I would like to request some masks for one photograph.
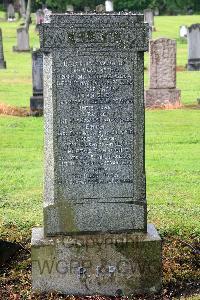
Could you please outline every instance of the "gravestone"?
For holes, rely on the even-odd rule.
[[[155,31],[154,22],[154,13],[152,9],[145,9],[144,12],[144,17],[145,23],[146,21],[149,25],[151,30],[152,31],[150,32]]]
[[[5,69],[6,67],[6,61],[4,59],[3,43],[2,33],[2,30],[0,27],[0,69]]]
[[[38,9],[36,12],[36,25],[42,24],[44,21],[44,13],[42,9]]]
[[[105,12],[105,6],[102,4],[98,5],[97,5],[95,10],[96,10],[97,13],[100,13]]]
[[[34,228],[32,234],[32,291],[57,291],[68,294],[83,295],[125,295],[159,291],[161,286],[161,240],[153,224],[147,225],[147,215],[144,161],[144,93],[143,89],[144,79],[144,51],[148,51],[148,25],[143,23],[143,15],[130,13],[68,14],[50,15],[49,22],[40,27],[40,43],[43,54],[45,135],[45,174],[44,197],[44,228]]]
[[[32,50],[30,49],[29,40],[29,33],[27,29],[23,27],[17,29],[17,46],[13,46],[13,51],[18,52],[26,52]]]
[[[105,3],[105,8],[106,12],[113,12],[114,11],[113,2],[112,0],[106,0]]]
[[[85,6],[84,8],[84,12],[89,12],[91,10],[89,6]]]
[[[182,24],[179,28],[179,35],[181,39],[187,39],[187,33],[188,29],[187,26],[183,25]]]
[[[32,115],[42,115],[43,113],[43,56],[41,51],[39,50],[37,50],[32,52],[32,79],[33,91],[33,95],[30,99],[30,111]]]
[[[194,24],[189,27],[188,28],[188,62],[187,69],[190,71],[196,71],[200,70],[200,24]]]
[[[176,89],[176,41],[174,40],[163,38],[158,38],[160,39],[150,41],[150,74],[149,72],[150,80],[150,87],[145,93],[146,107],[154,107],[173,108],[180,107],[180,90]]]
[[[10,21],[15,21],[15,12],[13,4],[9,4],[7,8],[7,20]]]
[[[154,14],[155,16],[159,16],[159,8],[157,6],[154,10]]]
[[[74,8],[73,5],[68,4],[66,7],[66,11],[69,12],[74,12]]]

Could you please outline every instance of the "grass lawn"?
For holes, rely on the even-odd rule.
[[[155,223],[163,238],[177,237],[190,243],[198,241],[200,234],[200,224],[199,220],[200,210],[200,186],[199,182],[200,174],[200,136],[199,129],[200,111],[196,104],[196,98],[200,96],[200,72],[178,71],[177,76],[177,86],[182,92],[182,101],[185,106],[183,109],[166,111],[156,110],[146,112],[146,164],[147,184],[148,216],[149,222]],[[30,239],[32,226],[42,225],[43,145],[43,118],[2,116],[0,118],[0,233],[1,237],[14,241],[22,241],[26,238]],[[16,43],[16,29],[20,22],[9,23],[1,21],[0,26],[3,32],[4,51],[7,64],[7,70],[0,70],[0,103],[25,107],[29,107],[29,100],[32,93],[31,72],[31,53],[12,53],[12,48]],[[177,65],[183,67],[187,62],[187,45],[180,42],[178,36],[179,26],[184,24],[188,25],[199,22],[199,16],[160,17],[155,18],[156,32],[153,33],[154,38],[163,37],[169,37],[177,40]],[[38,37],[34,29],[34,25],[30,27],[30,45],[34,48],[39,46]],[[179,278],[176,272],[169,276],[166,263],[164,281],[170,284]],[[198,274],[190,270],[184,273],[184,280],[193,281]],[[148,75],[145,71],[145,85],[148,86]],[[148,66],[148,55],[145,55],[145,65]],[[170,251],[166,248],[166,257],[170,257]],[[26,268],[21,266],[25,273]],[[198,299],[194,297],[189,299]]]

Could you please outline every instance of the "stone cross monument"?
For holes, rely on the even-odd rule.
[[[0,27],[0,69],[5,69],[6,67],[6,61],[4,59],[4,55],[3,46],[2,31]]]
[[[33,95],[30,99],[30,111],[32,115],[40,114],[39,115],[43,114],[43,56],[41,51],[39,50],[37,50],[32,52],[32,79],[33,91]]]
[[[150,87],[145,93],[146,107],[154,107],[173,108],[180,107],[180,90],[176,89],[176,41],[174,40],[163,38],[158,38],[160,39],[150,41],[150,70],[149,74],[150,78]]]
[[[83,295],[127,295],[159,291],[161,287],[161,240],[154,226],[147,223],[147,214],[144,151],[144,94],[143,90],[144,64],[144,52],[148,50],[148,25],[144,23],[142,14],[124,13],[74,14],[50,15],[49,22],[40,27],[40,42],[43,53],[44,71],[45,154],[44,215],[44,228],[34,228],[32,234],[32,286],[34,291],[57,291],[68,294]]]
[[[187,69],[190,71],[199,71],[200,69],[200,24],[194,24],[189,27],[188,28],[188,33],[187,38],[188,36],[188,62]]]

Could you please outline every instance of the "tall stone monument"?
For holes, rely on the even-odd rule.
[[[29,40],[29,33],[27,29],[23,27],[17,29],[17,46],[13,46],[13,51],[20,52],[26,52],[32,50],[30,49]]]
[[[4,59],[3,43],[2,33],[2,30],[0,27],[0,69],[5,69],[6,67],[6,61]]]
[[[43,53],[44,73],[45,151],[44,219],[44,228],[34,228],[32,234],[32,286],[34,291],[57,291],[68,294],[83,295],[126,295],[158,291],[161,287],[161,240],[153,224],[147,225],[147,216],[144,151],[144,94],[143,89],[144,51],[148,51],[148,25],[143,23],[143,15],[130,13],[68,14],[51,15],[48,24],[43,24],[40,28],[40,40]]]
[[[150,41],[150,70],[149,74],[150,78],[150,87],[145,93],[146,107],[156,107],[171,108],[175,108],[180,106],[180,97],[181,93],[180,90],[176,89],[176,41],[171,39],[163,38],[158,38],[160,39]]]
[[[190,71],[199,71],[200,69],[200,24],[194,24],[189,27],[188,28],[188,62],[187,69]]]
[[[30,99],[30,111],[32,115],[42,115],[43,113],[43,56],[41,51],[39,50],[37,50],[32,52],[32,79],[33,91],[33,95]]]

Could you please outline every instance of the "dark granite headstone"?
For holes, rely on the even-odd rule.
[[[30,99],[30,110],[32,115],[39,114],[39,115],[43,114],[43,56],[41,51],[39,50],[37,50],[32,52],[32,79],[33,91],[33,95]]]
[[[2,31],[0,27],[0,69],[5,69],[6,67],[6,61],[4,59],[4,55],[3,46]]]
[[[148,25],[143,23],[143,15],[130,13],[88,14],[68,14],[50,15],[48,22],[40,27],[41,52],[43,52],[44,68],[45,158],[44,215],[44,229],[34,229],[32,237],[32,268],[33,290],[44,291],[54,290],[69,294],[78,294],[87,295],[98,294],[115,295],[159,291],[161,283],[161,248],[160,239],[153,225],[147,225],[147,216],[144,159],[144,94],[143,87],[144,53],[148,48]],[[41,272],[41,268],[46,262],[52,264],[52,270]],[[119,241],[118,247],[114,241]]]

